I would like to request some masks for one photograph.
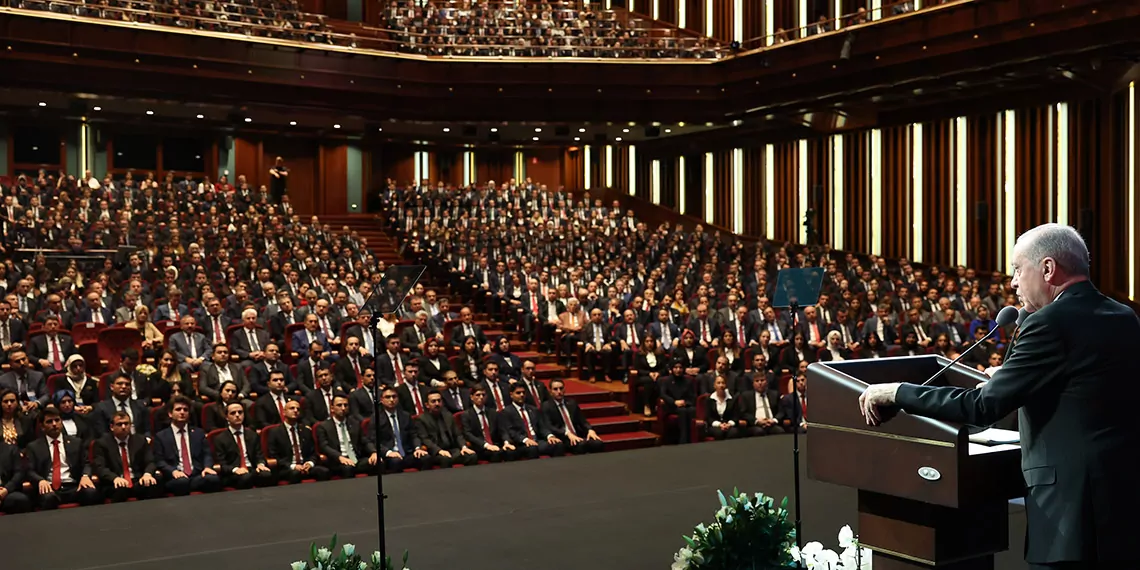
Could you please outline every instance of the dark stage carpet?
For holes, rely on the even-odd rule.
[[[389,546],[396,554],[410,549],[412,570],[455,568],[474,570],[513,568],[626,570],[668,568],[684,534],[700,521],[710,521],[717,505],[716,490],[733,488],[777,496],[792,495],[791,437],[766,438],[649,449],[397,475],[386,478]],[[68,569],[127,568],[131,569],[198,570],[205,568],[284,569],[307,552],[311,541],[326,542],[334,532],[369,553],[376,547],[375,478],[361,479],[0,517],[0,546],[5,568]],[[803,496],[805,538],[835,549],[838,528],[854,521],[855,497],[852,490],[805,480]],[[998,570],[1019,570],[1026,567],[1021,560],[1024,520],[1020,507],[1011,507],[1011,550],[998,557]]]

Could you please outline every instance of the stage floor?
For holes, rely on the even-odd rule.
[[[793,493],[791,438],[782,436],[483,466],[396,475],[384,479],[387,493],[387,544],[395,555],[409,549],[412,570],[452,568],[475,570],[513,568],[626,570],[668,568],[684,534],[699,522],[711,520],[717,504],[716,490],[734,488],[782,497]],[[0,547],[7,568],[198,570],[204,568],[283,569],[306,553],[310,542],[326,543],[333,532],[369,553],[377,546],[375,478],[360,479],[0,517]],[[805,480],[802,491],[805,538],[835,549],[838,528],[854,521],[855,491]],[[1027,567],[1022,560],[1024,517],[1021,507],[1011,506],[1010,550],[998,557],[998,570],[1020,570]]]

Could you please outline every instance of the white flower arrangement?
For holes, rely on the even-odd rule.
[[[393,565],[391,556],[382,561],[380,551],[374,551],[368,560],[362,559],[356,552],[354,544],[344,544],[339,555],[334,555],[337,538],[335,534],[327,547],[318,547],[314,544],[310,544],[310,561],[298,561],[291,563],[290,570],[398,570],[397,566]],[[407,563],[409,554],[405,550],[401,566],[403,570],[409,570]]]
[[[805,545],[801,552],[794,545],[789,552],[797,562],[802,562],[803,566],[809,570],[872,570],[872,554],[870,549],[860,546],[858,541],[849,525],[845,525],[838,533],[838,545],[842,551],[838,553],[832,550],[825,549],[820,542],[814,541]]]

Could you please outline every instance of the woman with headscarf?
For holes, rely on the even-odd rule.
[[[521,378],[522,368],[522,360],[516,355],[511,352],[511,346],[510,339],[505,335],[498,338],[495,345],[495,348],[490,357],[491,361],[499,365],[499,373],[501,378],[510,381],[516,381]]]
[[[820,353],[820,361],[826,361],[847,360],[852,358],[852,352],[843,345],[841,331],[833,330],[826,335],[826,344],[824,349]]]
[[[60,385],[61,389],[70,390],[74,401],[75,413],[85,415],[91,412],[94,406],[99,400],[98,380],[87,374],[85,360],[81,355],[75,354],[68,358],[65,365],[66,377],[66,384]]]
[[[68,435],[81,440],[86,443],[93,438],[94,433],[87,418],[77,411],[75,392],[69,389],[56,390],[53,396],[53,402],[60,413],[63,424],[63,430]],[[82,448],[86,450],[86,445]]]

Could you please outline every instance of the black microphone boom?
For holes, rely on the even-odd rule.
[[[1012,306],[1006,306],[1000,311],[995,319],[996,324],[983,338],[977,341],[964,351],[955,359],[944,367],[922,384],[924,386],[928,385],[939,377],[960,360],[968,353],[980,345],[1002,327],[1018,322],[1019,312],[1017,308]]]

